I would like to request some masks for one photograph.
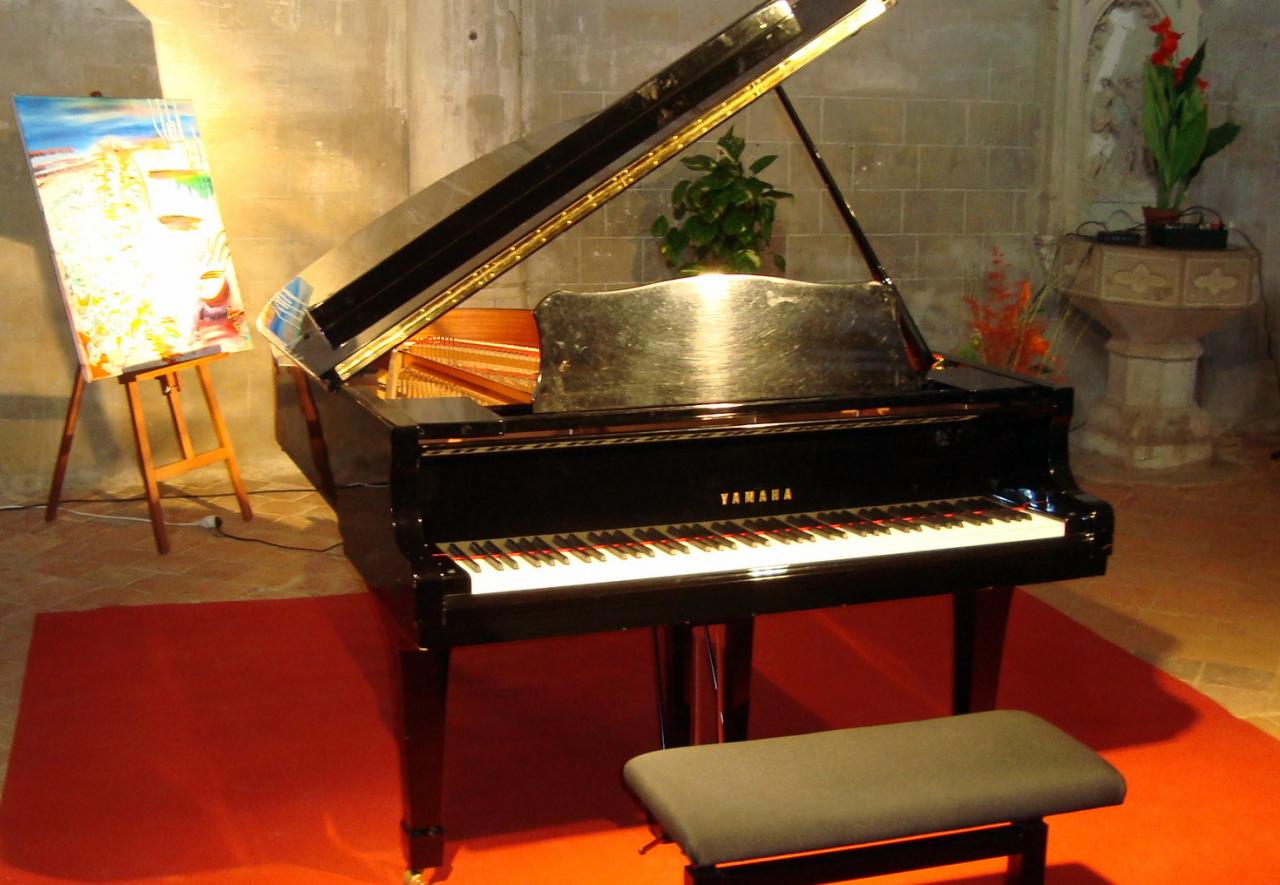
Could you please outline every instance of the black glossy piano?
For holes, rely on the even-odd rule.
[[[1072,391],[933,354],[927,346],[780,86],[785,78],[886,10],[882,0],[796,0],[763,3],[590,119],[514,143],[424,190],[300,273],[274,296],[258,321],[277,358],[277,435],[282,445],[334,504],[347,553],[385,609],[396,640],[403,719],[404,838],[410,871],[439,865],[443,857],[442,766],[449,655],[454,646],[629,628],[656,628],[662,740],[671,745],[691,741],[691,627],[716,624],[723,660],[719,683],[724,738],[747,735],[753,618],[771,613],[947,593],[955,602],[955,710],[992,707],[1012,586],[1103,574],[1113,535],[1110,507],[1076,488],[1067,463]],[[549,291],[534,310],[463,307],[559,236],[757,100],[773,93],[783,104],[866,261],[871,278],[838,284],[714,273],[606,292]]]

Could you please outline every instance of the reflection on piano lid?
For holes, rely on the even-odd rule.
[[[420,193],[300,273],[272,298],[259,317],[258,328],[288,360],[332,384],[344,381],[523,261],[528,256],[672,158],[893,5],[893,0],[777,0],[758,6],[582,124],[517,142]]]

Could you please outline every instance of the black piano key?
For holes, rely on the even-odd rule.
[[[635,537],[635,534],[628,534],[625,532],[614,532],[621,544],[626,544],[627,549],[642,556],[653,557],[653,548],[646,544],[643,539]]]
[[[484,561],[494,568],[500,571],[504,569],[504,563],[497,558],[492,556],[479,544],[474,542],[469,544],[467,550],[472,554],[475,559]]]
[[[568,558],[559,548],[559,544],[549,544],[542,538],[534,538],[534,543],[538,545],[545,556],[548,556],[562,565],[568,565]]]
[[[527,540],[533,545],[533,550],[549,564],[569,564],[569,559],[561,550],[557,549],[557,545],[553,545],[541,537],[532,537]]]
[[[528,545],[527,540],[522,539],[518,541],[514,539],[506,541],[505,545],[507,549],[523,558],[527,562],[536,568],[541,567],[542,563],[536,553],[533,552]]]
[[[948,518],[943,514],[937,511],[919,504],[909,504],[907,505],[898,505],[888,508],[888,512],[897,519],[904,520],[914,525],[924,528],[942,529],[955,527],[960,524]]]
[[[843,530],[823,520],[817,514],[805,515],[813,523],[815,530],[824,536],[833,539],[843,538],[846,534]]]
[[[712,523],[712,529],[719,532],[721,536],[731,539],[736,543],[745,544],[749,546],[768,546],[768,541],[764,538],[736,523],[727,521]]]
[[[825,522],[829,523],[850,534],[862,536],[885,533],[888,529],[878,525],[871,521],[848,510],[841,510],[832,512],[820,513],[819,517]]]
[[[735,549],[737,545],[731,537],[726,537],[723,533],[716,531],[714,525],[711,528],[701,524],[695,524],[692,527],[699,535],[707,540],[717,549]]]
[[[674,533],[675,539],[681,543],[689,545],[699,550],[708,551],[714,548],[709,542],[699,538],[691,525],[674,525],[670,527],[670,531]]]
[[[980,509],[986,515],[999,522],[1015,522],[1030,519],[1029,515],[1022,511],[1001,503],[987,499],[978,499],[975,503],[975,509]]]
[[[589,554],[587,550],[583,549],[583,545],[576,543],[569,537],[562,535],[557,535],[552,538],[554,542],[562,551],[566,551],[572,556],[584,563],[595,561],[595,557]]]
[[[826,528],[817,523],[813,518],[808,516],[793,515],[786,518],[786,523],[802,533],[810,536],[815,535],[826,537],[833,536],[828,534]]]
[[[776,532],[784,533],[789,537],[802,542],[810,542],[815,540],[813,535],[799,528],[791,526],[774,517],[770,517],[765,520]]]
[[[617,545],[609,541],[601,534],[594,532],[589,532],[587,536],[588,540],[594,545],[596,549],[605,551],[619,559],[628,559],[631,555],[629,552],[619,549]]]
[[[661,548],[669,552],[680,554],[684,554],[689,552],[689,548],[676,539],[656,528],[649,528],[650,541],[651,540],[659,544]]]
[[[871,508],[858,511],[864,517],[882,528],[892,531],[922,531],[921,526],[904,519],[897,519],[885,510],[878,508]]]
[[[576,534],[572,533],[566,536],[572,545],[597,561],[605,561],[607,558],[604,553],[593,545],[589,544]]]
[[[495,557],[501,560],[504,564],[513,569],[518,569],[519,565],[512,557],[505,553],[492,541],[484,541],[481,548],[491,557]]]
[[[994,520],[989,514],[982,512],[982,505],[980,501],[970,500],[958,500],[960,501],[945,502],[945,506],[953,517],[967,524],[980,525],[992,524]]]
[[[454,560],[474,573],[480,573],[482,568],[469,556],[455,544],[449,544],[446,551]]]
[[[634,529],[632,535],[646,545],[647,549],[660,551],[669,555],[675,555],[677,552],[670,544],[665,541],[661,535],[654,530],[646,528]]]
[[[627,542],[625,538],[619,532],[610,530],[598,533],[599,536],[609,545],[611,549],[616,550],[624,556],[628,558],[638,558],[638,554]]]
[[[763,519],[747,519],[743,521],[748,528],[771,541],[776,541],[786,544],[795,543],[796,539],[788,536],[784,533],[779,533]]]

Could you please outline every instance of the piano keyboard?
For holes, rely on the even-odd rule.
[[[445,553],[469,573],[473,595],[728,572],[765,576],[799,565],[1064,537],[1064,523],[1059,519],[985,499],[974,498],[725,520],[525,537],[459,541],[444,545]]]

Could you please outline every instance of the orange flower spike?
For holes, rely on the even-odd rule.
[[[1027,279],[1020,282],[1020,289],[1018,297],[1018,306],[1021,312],[1025,312],[1030,305],[1032,292],[1030,283]]]

